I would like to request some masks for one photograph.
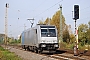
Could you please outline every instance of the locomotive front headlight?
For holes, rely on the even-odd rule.
[[[55,44],[54,47],[58,47],[58,44]]]
[[[43,43],[45,43],[45,40],[40,41]]]
[[[42,47],[46,47],[46,45],[44,44],[42,45],[40,46]]]

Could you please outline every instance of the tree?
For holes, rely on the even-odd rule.
[[[90,21],[88,22],[89,28],[90,30]]]
[[[50,22],[51,25],[55,25],[57,27],[58,35],[59,38],[60,34],[60,10],[56,12],[53,16]],[[64,31],[65,22],[65,19],[63,15],[62,16],[62,25]]]
[[[88,39],[87,43],[90,44],[90,21],[88,22],[89,28],[89,30],[88,28],[86,35],[87,33],[87,41]]]
[[[86,33],[88,29],[88,25],[86,24],[80,24],[78,28],[78,33],[79,41],[83,43],[85,46],[85,42],[87,39]]]
[[[57,27],[58,37],[60,37],[60,10],[58,11],[53,15],[52,19],[48,18],[45,20],[44,24],[48,24],[50,21],[50,25],[55,25]],[[70,33],[69,35],[70,31],[69,33],[69,27],[66,23],[65,25],[65,19],[63,15],[62,16],[62,22],[63,34],[63,40],[64,42],[68,42],[69,44],[70,40]]]
[[[43,21],[41,20],[40,19],[38,23],[40,24],[43,24]]]
[[[87,39],[87,43],[90,44],[90,29],[88,29],[86,33]]]
[[[75,42],[75,36],[72,32],[72,34],[70,34],[70,42],[71,44]]]
[[[70,37],[68,27],[68,25],[65,25],[66,27],[63,32],[63,41],[69,43],[70,41]]]
[[[47,17],[44,23],[45,24],[47,25],[50,24],[50,20],[52,19]]]

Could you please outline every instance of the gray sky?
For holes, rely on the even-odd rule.
[[[62,4],[62,14],[64,15],[66,22],[66,24],[70,24],[72,28],[73,31],[74,29],[74,21],[72,19],[72,15],[73,7],[76,3],[77,4],[80,6],[80,19],[77,20],[77,26],[82,23],[87,24],[90,20],[90,0],[0,0],[0,33],[4,33],[4,29],[5,23],[4,25],[5,19],[5,4],[8,3],[9,3],[8,14],[8,34],[10,37],[12,33],[12,36],[17,37],[24,29],[24,24],[26,25],[26,29],[30,28],[30,22],[26,20],[29,18],[35,18],[34,25],[34,26],[39,22],[37,21],[42,20],[44,21],[47,17],[52,18],[52,17],[55,13],[55,12],[59,10],[58,8],[60,7],[58,6]]]

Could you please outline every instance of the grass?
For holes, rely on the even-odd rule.
[[[23,60],[21,58],[16,55],[14,54],[16,53],[12,53],[7,50],[3,49],[0,45],[0,60]]]

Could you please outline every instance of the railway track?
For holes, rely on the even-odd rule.
[[[64,51],[58,51],[55,53],[47,53],[49,52],[38,54],[40,55],[47,56],[43,58],[40,60],[44,60],[46,58],[53,58],[57,60],[90,60],[90,57],[89,59],[90,56],[84,56],[85,57],[81,56],[82,57],[78,56],[74,56],[73,54],[68,53]],[[20,47],[22,46],[19,45],[8,45],[9,49],[12,48],[14,48],[25,51]],[[30,51],[29,51],[27,52],[32,52]],[[32,53],[34,53],[33,51]],[[36,52],[35,54],[37,54]],[[87,57],[87,58],[86,59],[86,57]]]
[[[52,55],[50,56],[57,59],[68,60],[87,60],[84,58],[76,56],[73,56],[69,54],[65,53],[66,54],[58,54]]]

